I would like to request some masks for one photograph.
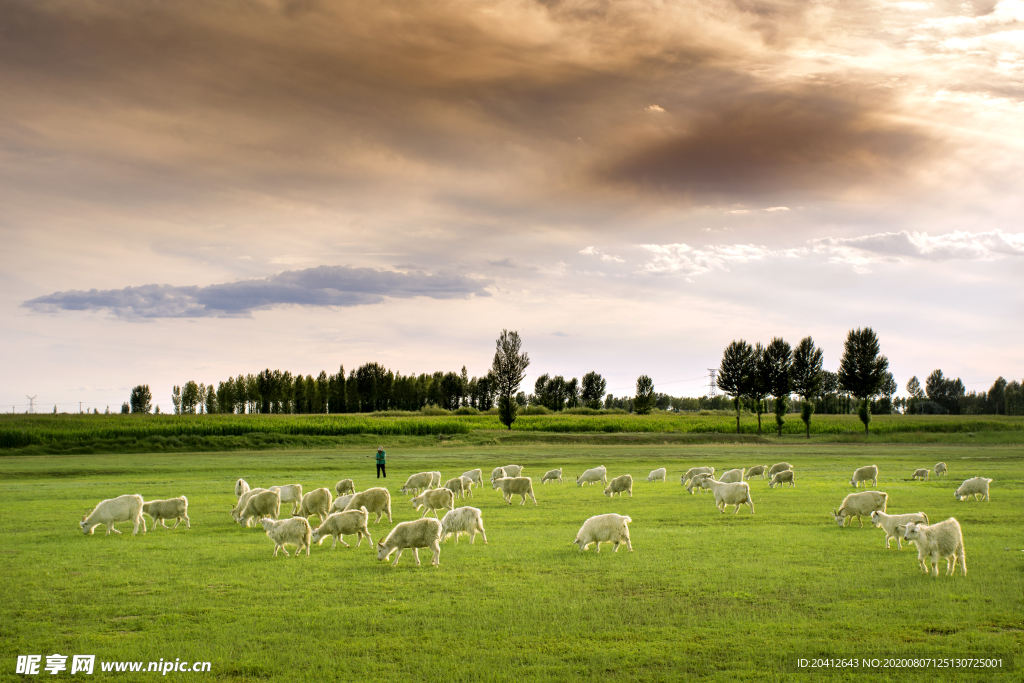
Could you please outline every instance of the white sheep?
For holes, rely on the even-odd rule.
[[[250,490],[250,487],[244,479],[240,478],[236,480],[235,489],[236,500],[241,497],[241,495]]]
[[[436,518],[440,519],[436,510],[443,509],[450,510],[454,508],[454,495],[452,491],[446,488],[437,488],[428,490],[409,500],[416,511],[423,507],[424,511],[421,517],[425,517],[428,513],[433,512]]]
[[[482,470],[478,468],[463,473],[463,477],[470,479],[477,487],[482,487]]]
[[[512,497],[519,494],[522,498],[521,506],[525,504],[526,496],[530,497],[537,506],[537,502],[532,487],[532,480],[528,477],[506,477],[495,480],[492,484],[492,490],[501,489],[503,497],[509,505],[512,505]]]
[[[175,529],[183,518],[186,523],[186,527],[190,529],[190,520],[187,514],[188,501],[184,495],[172,499],[148,501],[143,503],[143,513],[149,515],[153,520],[153,527],[159,521],[161,526],[167,529],[165,520],[175,519],[175,523],[171,530]]]
[[[624,543],[630,552],[633,551],[630,540],[628,524],[633,520],[628,516],[624,516],[613,513],[607,513],[591,517],[585,521],[577,533],[574,542],[582,553],[590,544],[596,544],[596,549],[599,554],[601,543],[613,543],[613,552],[617,552],[619,545]]]
[[[979,498],[990,501],[989,492],[989,486],[993,479],[978,476],[964,481],[956,491],[955,496],[957,500],[965,500],[972,495],[978,500]]]
[[[562,482],[562,468],[553,469],[546,472],[542,478],[542,485],[548,481],[556,481],[561,484]]]
[[[344,511],[355,494],[347,494],[342,496],[337,497],[332,504],[328,514],[331,514]]]
[[[291,514],[295,515],[299,508],[303,495],[302,484],[293,484],[289,485],[269,486],[267,490],[277,491],[280,496],[282,504],[287,503],[291,503],[292,507]]]
[[[369,513],[376,513],[376,517],[375,524],[380,522],[383,515],[387,516],[389,523],[392,522],[390,493],[385,488],[379,487],[374,487],[362,492],[354,494],[344,509],[344,511],[365,507]]]
[[[457,542],[460,534],[466,534],[470,536],[470,543],[473,544],[477,533],[482,536],[484,544],[488,544],[482,521],[480,509],[466,506],[449,511],[441,521],[441,538],[445,541],[454,534]]]
[[[93,535],[95,526],[105,525],[107,529],[106,536],[112,532],[122,534],[114,526],[115,522],[129,521],[133,523],[133,536],[137,534],[141,524],[143,533],[147,532],[143,511],[144,502],[142,496],[137,494],[127,494],[111,499],[106,499],[97,504],[90,514],[83,516],[80,526],[84,534]]]
[[[794,468],[790,463],[786,462],[775,463],[768,471],[767,476],[769,479],[780,471],[791,470]]]
[[[332,506],[332,496],[330,490],[324,487],[316,489],[307,493],[302,497],[297,515],[301,517],[307,518],[315,514],[318,518],[318,523],[322,523],[327,517]]]
[[[780,486],[784,483],[789,483],[790,487],[795,487],[795,473],[791,470],[785,470],[775,474],[769,482],[770,488],[774,489],[776,485]]]
[[[713,475],[706,473],[700,473],[694,475],[689,481],[686,487],[687,492],[692,495],[695,488],[703,494],[704,490],[710,490],[710,486],[706,483],[707,479],[712,478]]]
[[[492,470],[490,478],[492,483],[495,479],[507,477],[503,467],[497,467]]]
[[[280,510],[281,502],[279,492],[272,490],[266,490],[250,497],[247,502],[245,507],[240,514],[238,520],[239,524],[248,527],[250,520],[260,520],[266,516],[276,520],[280,515]]]
[[[932,563],[931,572],[936,578],[938,575],[938,565],[940,558],[947,558],[947,575],[953,575],[957,561],[960,563],[962,575],[966,575],[965,551],[961,527],[956,519],[952,517],[934,525],[925,525],[908,523],[904,531],[904,539],[915,542],[918,548],[918,557],[919,565],[924,573],[929,573],[928,561],[929,555]]]
[[[231,511],[233,519],[237,522],[240,520],[242,512],[245,508],[250,498],[260,493],[268,491],[268,489],[257,487],[245,492],[240,496],[236,505]]]
[[[920,469],[916,469],[912,476],[912,480],[920,479],[922,481],[928,481],[929,479],[930,470],[926,468],[922,468]]]
[[[606,467],[602,465],[596,468],[588,469],[576,479],[577,486],[581,486],[585,483],[589,483],[591,485],[599,481],[607,484],[607,472]]]
[[[442,476],[440,471],[431,471],[431,483],[430,488],[439,488]]]
[[[744,469],[733,469],[723,472],[718,481],[725,483],[734,483],[743,481]]]
[[[647,481],[650,482],[660,481],[664,483],[667,477],[667,469],[663,467],[651,471],[647,477]]]
[[[874,464],[856,469],[851,479],[850,484],[856,487],[862,482],[866,483],[870,480],[873,486],[877,486],[878,468]]]
[[[898,544],[898,549],[902,550],[901,536],[902,532],[902,527],[909,523],[918,523],[929,524],[928,516],[923,512],[894,515],[890,515],[878,510],[871,512],[870,520],[877,527],[882,528],[886,534],[885,543],[886,549],[890,549],[890,543],[891,539],[896,539]]]
[[[365,536],[371,546],[373,542],[368,529],[368,512],[364,507],[357,510],[332,513],[316,528],[312,532],[311,542],[315,544],[321,544],[326,537],[333,537],[332,549],[335,549],[339,541],[346,547],[351,547],[343,539],[343,535],[357,535],[357,548]]]
[[[746,470],[744,479],[749,480],[751,477],[760,475],[760,479],[764,480],[768,469],[767,465],[757,465]]]
[[[439,566],[441,522],[436,519],[423,518],[413,521],[401,522],[394,527],[389,535],[377,544],[377,554],[378,560],[387,560],[390,555],[397,550],[397,554],[393,566],[397,565],[403,551],[407,548],[412,548],[416,565],[420,567],[420,561],[418,555],[418,548],[430,548],[433,552],[433,558],[431,562],[434,566]]]
[[[350,493],[353,494],[355,493],[354,481],[351,479],[342,479],[336,483],[335,491],[338,496],[342,496]]]
[[[409,476],[404,485],[399,489],[399,493],[404,494],[412,493],[415,495],[430,488],[433,480],[433,472],[421,472]]]
[[[946,464],[943,462],[938,462],[934,467],[934,471],[936,476],[940,476],[948,474]]]
[[[443,488],[451,491],[456,498],[464,498],[467,488],[467,483],[470,487],[473,484],[469,480],[461,476],[447,480],[443,486]]]
[[[681,477],[681,484],[685,486],[695,475],[700,474],[714,475],[715,469],[714,467],[703,466],[699,467],[692,467]]]
[[[628,492],[631,498],[633,481],[631,475],[626,474],[612,479],[604,490],[604,496],[613,497],[617,492],[620,497],[622,492]]]
[[[512,478],[518,477],[522,476],[523,466],[514,464],[512,465],[507,465],[502,468],[505,473],[505,477]]]
[[[885,512],[887,505],[887,493],[876,491],[865,491],[857,493],[852,493],[846,496],[838,509],[834,509],[832,515],[834,519],[840,527],[844,527],[847,519],[858,518],[861,527],[863,527],[862,516],[878,510]]]
[[[755,513],[747,482],[722,482],[709,476],[705,480],[715,497],[716,506],[723,514],[728,505],[735,505],[734,514],[738,513],[739,505],[746,504],[750,507],[751,514]]]
[[[295,557],[299,556],[304,547],[308,556],[310,552],[312,529],[306,517],[293,517],[285,520],[262,519],[261,522],[266,534],[275,544],[273,556],[277,556],[279,550],[283,549],[287,557],[289,554],[284,545],[296,545]]]

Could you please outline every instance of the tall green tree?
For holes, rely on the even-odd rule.
[[[172,389],[172,401],[174,408],[174,414],[182,414],[182,396],[181,387],[175,384]]]
[[[765,375],[765,383],[768,391],[774,400],[778,436],[782,437],[782,428],[785,422],[784,416],[788,407],[791,388],[791,378],[790,374],[793,354],[790,344],[786,342],[781,338],[775,337],[763,351],[763,371]]]
[[[736,413],[737,434],[740,434],[740,417],[742,405],[742,400],[748,393],[753,371],[753,349],[748,343],[741,339],[730,343],[726,348],[716,376],[716,384],[721,391],[732,397]]]
[[[602,400],[605,394],[607,386],[606,380],[598,373],[592,371],[583,376],[581,390],[581,399],[584,406],[589,408],[598,409],[602,408]]]
[[[635,413],[642,415],[650,414],[656,402],[653,381],[648,375],[642,375],[637,379],[636,386],[636,394],[633,405]]]
[[[822,382],[823,350],[816,348],[813,338],[809,336],[801,340],[799,344],[794,350],[790,373],[793,392],[801,397],[801,418],[805,424],[806,436],[810,439],[810,429],[811,417],[815,408],[814,398],[818,396],[822,388]]]
[[[132,389],[130,396],[129,402],[131,413],[139,413],[146,414],[150,412],[152,408],[152,395],[148,385],[138,385]]]
[[[871,417],[870,408],[870,400],[880,392],[888,371],[888,360],[884,355],[880,355],[880,345],[877,337],[871,328],[867,327],[849,331],[844,347],[844,353],[839,366],[838,375],[840,388],[848,392],[860,402],[858,413],[865,428],[865,436],[869,434],[868,430]]]
[[[521,339],[516,331],[503,330],[496,342],[496,351],[492,364],[491,373],[494,378],[494,387],[498,405],[499,419],[510,430],[517,416],[519,404],[516,400],[516,394],[525,376],[525,372],[530,363],[528,354],[521,351]]]
[[[761,416],[766,410],[766,399],[771,394],[770,380],[771,376],[770,369],[766,364],[765,347],[758,341],[754,346],[752,354],[752,361],[753,371],[750,376],[748,395],[753,401],[758,423],[758,434],[762,434],[762,425]]]

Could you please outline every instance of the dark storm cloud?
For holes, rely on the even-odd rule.
[[[472,295],[491,296],[484,288],[486,283],[460,276],[417,272],[405,273],[338,266],[323,266],[303,270],[283,272],[269,277],[200,287],[196,286],[147,285],[120,289],[58,292],[26,301],[23,306],[42,312],[108,309],[116,315],[127,318],[154,318],[218,316],[223,317],[248,315],[253,311],[281,305],[326,306],[354,306],[383,303],[388,297],[399,298],[426,297],[436,299],[466,298]]]

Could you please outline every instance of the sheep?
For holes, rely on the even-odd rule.
[[[291,503],[292,507],[291,514],[295,514],[300,506],[303,495],[301,483],[289,485],[271,486],[269,490],[278,492],[281,498],[281,503]]]
[[[240,496],[236,505],[231,511],[232,516],[235,521],[238,522],[241,516],[242,511],[244,510],[249,499],[254,496],[267,491],[268,489],[257,487],[245,492]]]
[[[188,502],[186,496],[181,496],[172,499],[148,501],[143,503],[143,513],[149,515],[153,520],[154,529],[158,520],[161,526],[166,527],[165,520],[174,519],[176,524],[170,529],[175,529],[180,523],[184,519],[187,528],[190,528],[190,520],[187,514]]]
[[[279,518],[281,501],[279,492],[272,490],[268,490],[259,493],[249,498],[244,509],[239,516],[238,523],[244,526],[249,526],[250,519],[259,520],[265,517],[269,517],[275,519]]]
[[[755,514],[749,491],[749,484],[745,482],[722,482],[711,477],[707,477],[705,481],[714,494],[717,506],[723,514],[727,505],[735,505],[734,514],[738,513],[739,505],[746,504],[751,508],[751,514]]]
[[[482,470],[478,468],[463,473],[463,477],[470,479],[477,487],[482,487]]]
[[[681,477],[681,484],[685,486],[687,482],[691,480],[694,475],[701,474],[713,475],[715,471],[715,467],[692,467]]]
[[[454,495],[452,491],[446,488],[440,488],[438,489],[430,489],[409,500],[417,512],[423,506],[424,511],[421,517],[425,517],[429,512],[434,512],[436,518],[440,519],[437,512],[438,509],[446,509],[450,510],[454,508]]]
[[[512,505],[512,496],[519,495],[523,498],[521,504],[524,506],[527,494],[537,506],[537,502],[532,487],[532,480],[528,477],[506,477],[495,480],[492,484],[492,489],[496,490],[500,488],[504,498],[509,505]]]
[[[705,481],[713,476],[711,474],[703,473],[701,474],[696,474],[692,477],[687,485],[686,490],[692,495],[696,489],[703,493],[705,489],[710,489],[710,487]]]
[[[337,512],[341,512],[345,510],[349,502],[354,496],[356,494],[345,494],[347,495],[340,496],[335,499],[328,513],[332,514]]]
[[[420,567],[420,561],[418,555],[418,548],[430,548],[433,552],[432,565],[439,566],[440,548],[440,538],[442,523],[436,519],[422,518],[418,520],[402,522],[396,525],[387,537],[379,542],[377,546],[377,554],[378,560],[387,560],[390,555],[397,550],[397,554],[393,566],[397,565],[403,551],[407,548],[412,548],[416,565]]]
[[[877,486],[878,468],[874,464],[856,469],[851,479],[850,484],[856,487],[862,482],[866,483],[870,479],[873,486]]]
[[[969,496],[974,495],[976,501],[980,495],[982,499],[990,501],[989,492],[989,486],[993,479],[978,476],[964,481],[955,493],[956,500],[966,500]]]
[[[429,472],[421,472],[409,476],[406,482],[399,490],[399,494],[405,494],[412,493],[415,495],[422,491],[430,488],[433,480],[433,473]]]
[[[104,500],[97,504],[90,514],[83,516],[80,526],[84,534],[93,535],[95,526],[105,525],[107,529],[106,536],[112,532],[122,534],[114,526],[115,522],[129,521],[133,523],[133,536],[137,534],[141,524],[143,533],[147,532],[143,511],[144,502],[142,496],[137,494],[126,494],[116,498]]]
[[[431,471],[431,481],[430,488],[439,488],[442,476],[440,471]]]
[[[650,482],[660,481],[664,483],[667,477],[667,469],[663,467],[651,471],[647,477],[647,481]]]
[[[901,528],[903,528],[909,523],[918,523],[929,524],[928,516],[923,512],[894,515],[890,515],[880,511],[876,510],[871,513],[870,519],[874,526],[881,528],[885,531],[886,535],[885,541],[886,549],[890,549],[890,542],[894,537],[897,541],[899,550],[902,550],[901,535]]]
[[[932,563],[931,574],[938,577],[938,565],[940,558],[947,558],[947,575],[953,575],[958,559],[960,564],[962,575],[966,575],[965,551],[961,528],[957,520],[953,517],[933,525],[924,525],[911,522],[906,525],[903,539],[915,542],[918,548],[918,562],[923,572],[927,574],[929,570],[927,560],[930,555]]]
[[[357,535],[357,543],[355,547],[359,547],[364,536],[372,547],[373,542],[367,526],[368,520],[368,512],[364,506],[359,509],[342,512],[331,513],[312,533],[311,542],[315,544],[321,544],[328,536],[333,538],[332,549],[335,549],[339,541],[347,548],[352,547],[343,540],[343,535]]]
[[[744,469],[733,469],[728,471],[723,472],[718,481],[725,483],[734,483],[743,481]]]
[[[613,543],[613,552],[616,552],[621,544],[625,543],[629,551],[633,551],[629,535],[628,525],[633,520],[628,516],[624,516],[613,513],[607,513],[591,517],[585,521],[577,533],[573,543],[578,546],[579,552],[583,552],[590,544],[596,544],[597,553],[600,553],[600,543]]]
[[[552,469],[545,473],[542,479],[542,485],[548,481],[558,481],[561,485],[562,481],[562,468]]]
[[[261,522],[266,534],[275,544],[273,556],[277,556],[279,550],[284,550],[286,557],[290,555],[284,545],[296,545],[295,558],[299,557],[304,547],[308,557],[310,552],[312,529],[306,517],[293,517],[285,520],[275,520],[267,518],[262,519]]]
[[[775,464],[768,470],[767,475],[769,479],[777,473],[781,471],[792,470],[793,466],[787,462],[781,462]]]
[[[342,479],[336,483],[335,488],[336,493],[339,497],[350,493],[355,494],[355,489],[353,479]]]
[[[380,522],[384,513],[392,524],[391,505],[390,493],[385,488],[379,487],[374,487],[362,492],[354,494],[344,509],[344,511],[365,507],[371,513],[376,513],[376,517],[375,524]]]
[[[488,543],[484,529],[480,510],[472,507],[462,507],[449,511],[441,521],[441,530],[440,535],[442,540],[445,541],[454,534],[457,544],[460,533],[470,535],[470,543],[473,544],[477,533],[482,536],[484,544]]]
[[[467,488],[467,483],[470,487],[473,483],[461,476],[446,481],[443,488],[452,492],[455,497],[464,499]]]
[[[628,474],[613,478],[604,490],[603,494],[609,497],[613,497],[616,492],[621,497],[621,492],[628,492],[632,498],[632,487],[633,481],[631,475]]]
[[[506,477],[506,475],[503,467],[497,467],[492,470],[490,479],[492,483],[497,479]]]
[[[857,493],[852,493],[846,496],[838,509],[834,509],[832,515],[834,519],[840,527],[844,527],[847,519],[857,518],[863,528],[862,515],[868,515],[872,512],[878,510],[885,512],[887,505],[887,493],[876,491],[865,491]]]
[[[326,488],[318,488],[304,495],[301,500],[298,516],[306,518],[315,514],[318,518],[318,523],[322,523],[327,517],[332,506],[332,498],[330,490]]]
[[[791,470],[785,470],[775,474],[769,482],[770,488],[774,489],[776,485],[780,486],[784,483],[789,483],[791,487],[795,487],[795,473]]]
[[[912,476],[912,480],[919,479],[923,481],[928,481],[929,479],[930,470],[925,468],[921,469],[916,469]]]
[[[943,462],[938,462],[934,467],[934,471],[936,476],[940,476],[948,474],[946,464]]]
[[[588,469],[576,479],[577,486],[581,486],[585,483],[588,483],[592,485],[598,481],[601,481],[607,485],[607,474],[606,467],[602,465],[596,468]]]
[[[511,478],[518,477],[522,476],[522,471],[524,467],[520,465],[507,465],[502,468],[505,473],[505,477]]]
[[[240,498],[242,494],[243,494],[251,489],[247,482],[243,479],[239,478],[236,482],[235,487],[235,491],[236,499]]]
[[[768,469],[767,465],[758,465],[747,469],[744,478],[747,480],[754,476],[760,475],[760,479],[764,480]]]

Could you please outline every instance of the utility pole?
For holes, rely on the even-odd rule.
[[[80,415],[82,412],[82,403],[80,400],[79,404],[80,402]]]
[[[717,372],[717,368],[709,368],[709,395],[708,393],[709,398],[714,398],[717,394],[716,376]]]
[[[29,411],[30,413],[34,413],[34,400],[38,397],[36,396],[27,396],[26,394],[26,398],[28,398],[30,402],[30,407]]]

